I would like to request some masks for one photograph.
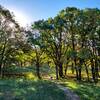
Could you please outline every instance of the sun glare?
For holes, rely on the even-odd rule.
[[[14,12],[15,16],[15,20],[22,26],[26,26],[29,22],[29,20],[26,15],[19,11],[16,11]]]
[[[10,6],[9,8],[9,6],[6,8],[10,9],[11,13],[12,11],[13,13],[15,17],[14,17],[16,21],[19,25],[24,27],[28,24],[30,24],[31,20],[30,19],[26,14],[25,12],[20,9],[16,8],[12,6],[13,7]]]

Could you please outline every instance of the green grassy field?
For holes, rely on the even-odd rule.
[[[97,84],[85,82],[78,82],[73,80],[65,79],[66,80],[61,80],[57,81],[57,82],[65,87],[69,88],[71,90],[78,95],[81,99],[82,100],[100,100],[100,82]]]
[[[48,81],[38,80],[29,80],[23,79],[17,78],[19,79],[0,79],[0,100],[65,100],[65,96],[63,91],[58,88],[54,83]]]
[[[53,80],[50,83],[50,76],[54,75],[54,72],[50,72],[49,71],[48,67],[41,69],[41,73],[43,76],[42,75],[42,80],[38,80],[35,75],[35,72],[34,67],[29,67],[23,68],[19,67],[15,67],[15,69],[12,68],[7,70],[11,73],[26,73],[26,75],[27,76],[18,78],[14,76],[10,77],[5,77],[4,79],[0,79],[0,100],[65,100],[65,96],[64,92],[57,87],[53,82],[57,81],[56,82],[70,89],[75,92],[79,97],[80,95],[81,100],[100,100],[100,82],[97,83],[99,84],[90,83],[85,81],[83,82],[78,82],[72,78],[62,79],[58,80],[60,81]],[[46,72],[48,72],[50,73],[48,75]],[[44,81],[45,77],[47,77],[46,80],[45,79]]]
[[[51,82],[49,81],[51,80],[38,80],[36,76],[35,75],[35,67],[11,67],[6,70],[8,74],[9,73],[12,75],[8,76],[8,75],[3,78],[5,79],[0,79],[0,100],[65,100],[65,96],[64,92],[57,87],[55,83]],[[25,74],[25,76],[20,76],[16,77],[14,74],[14,76],[10,73],[16,74],[14,73],[19,74]],[[49,69],[47,68],[43,69],[40,69],[43,71],[41,71],[42,73],[40,74],[44,74]]]

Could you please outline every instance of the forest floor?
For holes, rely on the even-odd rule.
[[[65,96],[64,91],[57,87],[58,86],[54,83],[46,80],[32,80],[31,78],[31,80],[20,78],[15,79],[13,78],[7,79],[8,78],[4,79],[0,79],[0,100],[66,100],[66,94]]]
[[[80,97],[75,93],[71,90],[64,86],[58,84],[57,86],[62,90],[63,90],[66,96],[66,100],[80,100]]]
[[[29,68],[20,68],[16,67],[18,68],[9,69],[9,73],[19,73],[20,76],[20,73],[26,73],[24,77],[22,76],[20,77],[19,75],[18,77],[14,76],[8,76],[3,79],[0,79],[0,100],[100,100],[100,82],[97,83],[97,84],[86,82],[88,81],[83,81],[79,82],[74,79],[76,78],[69,78],[71,77],[65,79],[55,80],[54,72],[52,72],[48,73],[48,67],[46,70],[46,68],[41,70],[42,73],[41,74],[43,79],[42,80],[38,80],[35,75],[34,69],[27,67]],[[53,76],[53,79],[51,79],[51,76]]]
[[[67,95],[69,91],[70,94],[71,93],[72,96],[74,93],[76,99],[74,100],[100,100],[100,82],[96,83],[98,84],[91,83],[84,81],[79,82],[73,79],[62,79],[57,81],[55,80],[58,85],[59,83],[59,85],[64,87],[66,91],[67,88],[68,90]],[[73,100],[75,99],[71,99],[69,100]]]

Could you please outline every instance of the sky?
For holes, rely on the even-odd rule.
[[[0,0],[0,5],[1,5],[8,9],[12,12],[13,12],[15,16],[15,20],[22,26],[25,26],[31,24],[35,21],[39,20],[40,19],[47,19],[47,18],[56,16],[59,11],[67,7],[76,7],[81,9],[86,8],[99,8],[100,10],[100,0]]]

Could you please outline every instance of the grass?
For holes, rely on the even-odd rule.
[[[41,80],[37,80],[35,74],[35,67],[22,67],[24,68],[19,67],[15,67],[15,69],[13,68],[9,69],[9,72],[20,73],[27,73],[27,76],[23,78],[15,78],[14,80],[14,77],[2,80],[0,80],[0,100],[7,100],[4,98],[10,97],[10,99],[8,100],[65,100],[65,96],[63,91],[59,89],[58,88],[55,84],[49,81]],[[76,94],[80,96],[81,100],[100,100],[100,82],[97,84],[96,85],[92,83],[82,82],[79,83],[79,82],[73,80],[73,78],[69,78],[67,79],[62,79],[58,81],[57,82],[62,85],[63,85],[68,88],[75,92]],[[53,76],[54,78],[54,72],[51,72],[52,70],[54,71],[54,69],[51,70],[50,68],[46,67],[41,68],[41,72],[43,79],[46,75],[47,79],[50,79],[50,76]],[[74,76],[68,72],[70,76]]]
[[[76,93],[76,94],[80,96],[81,100],[100,100],[100,82],[97,84],[90,83],[84,82],[78,82],[71,80],[65,80],[67,79],[58,81],[59,83],[60,84],[70,89]]]
[[[58,88],[54,83],[48,81],[42,80],[29,80],[18,78],[16,79],[0,79],[0,100],[65,100],[65,96],[63,91]]]
[[[66,97],[63,91],[58,88],[55,83],[51,82],[48,80],[38,80],[35,75],[35,67],[11,67],[7,69],[7,72],[12,73],[23,73],[27,75],[24,77],[16,78],[18,77],[12,76],[10,78],[6,76],[4,79],[0,79],[0,100],[65,100],[65,96]],[[47,69],[41,69],[43,74],[44,73],[48,70],[49,70],[48,67]]]

